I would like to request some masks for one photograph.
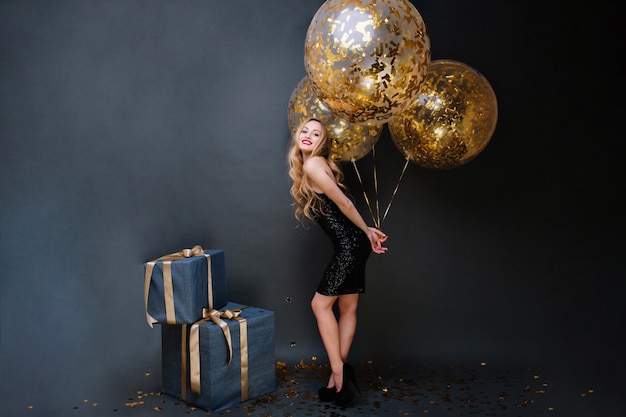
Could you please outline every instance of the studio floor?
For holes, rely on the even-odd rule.
[[[124,399],[115,400],[94,398],[81,399],[67,407],[67,416],[202,416],[206,415],[235,417],[244,416],[274,417],[327,416],[333,417],[352,416],[506,416],[525,417],[548,416],[579,417],[622,417],[623,408],[618,402],[620,388],[613,385],[598,387],[598,380],[573,377],[566,372],[552,371],[522,367],[507,369],[484,362],[463,366],[438,366],[426,363],[408,367],[378,364],[372,361],[366,361],[356,364],[357,379],[361,393],[354,408],[343,408],[319,401],[316,394],[317,388],[323,385],[329,373],[328,366],[313,360],[290,364],[278,361],[276,369],[277,387],[275,392],[222,411],[208,411],[189,406],[174,397],[141,387]],[[150,373],[146,373],[146,386],[158,386],[159,382]],[[24,415],[37,415],[36,410],[25,405]]]

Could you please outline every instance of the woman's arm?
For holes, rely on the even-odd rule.
[[[388,249],[381,246],[387,237],[383,232],[375,228],[368,226],[358,211],[350,198],[348,198],[337,184],[330,168],[324,159],[320,157],[312,157],[306,161],[303,167],[306,174],[309,178],[312,186],[316,192],[321,192],[327,195],[338,207],[346,217],[358,227],[365,232],[372,245],[372,250],[377,253],[383,253]]]

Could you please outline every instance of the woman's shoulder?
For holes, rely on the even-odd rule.
[[[312,156],[305,161],[303,165],[304,170],[307,171],[313,169],[325,169],[329,166],[327,160],[320,156]]]

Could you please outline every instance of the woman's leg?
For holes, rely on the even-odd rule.
[[[311,302],[311,307],[317,321],[318,327],[330,364],[332,372],[332,376],[327,387],[331,388],[333,384],[338,392],[341,388],[343,379],[343,363],[341,351],[341,345],[339,329],[339,324],[333,310],[333,306],[338,297],[336,296],[326,296],[316,292]]]
[[[338,324],[339,328],[340,348],[341,357],[343,362],[347,362],[351,346],[355,335],[357,322],[357,311],[359,296],[359,294],[348,294],[340,296],[338,301],[339,313],[339,319]]]

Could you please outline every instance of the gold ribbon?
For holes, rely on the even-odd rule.
[[[181,360],[181,400],[186,401],[187,399],[187,355],[186,355],[188,343],[188,335],[187,331],[188,325],[184,323],[181,327],[181,353],[182,351]]]
[[[205,254],[203,249],[199,244],[190,249],[184,249],[178,252],[166,255],[152,261],[146,263],[144,279],[144,297],[147,322],[151,328],[158,321],[151,316],[148,312],[148,298],[153,269],[156,263],[163,262],[163,281],[165,302],[166,318],[167,324],[176,324],[173,291],[173,283],[171,271],[171,262],[175,260],[197,256],[206,256],[208,272],[207,274],[208,286],[208,306],[211,310],[213,306],[212,281],[211,260],[209,254]]]
[[[240,327],[240,347],[241,369],[241,402],[247,401],[248,397],[248,376],[249,372],[248,357],[248,347],[247,328],[247,324],[245,319],[241,317],[235,317],[235,319],[239,321]]]
[[[241,368],[241,402],[248,400],[248,374],[249,370],[248,359],[247,323],[244,317],[240,317],[241,310],[247,307],[242,306],[232,310],[225,309],[221,312],[214,309],[203,309],[203,318],[192,324],[189,333],[189,362],[191,389],[193,393],[201,394],[200,344],[199,337],[199,326],[204,323],[211,321],[221,328],[227,343],[229,354],[227,362],[229,366],[232,359],[232,340],[228,324],[222,319],[231,320],[238,320],[240,328],[240,346]],[[186,358],[186,348],[181,353],[183,362]],[[181,378],[186,379],[186,368],[181,373]],[[181,381],[181,386],[186,388],[185,383]]]

